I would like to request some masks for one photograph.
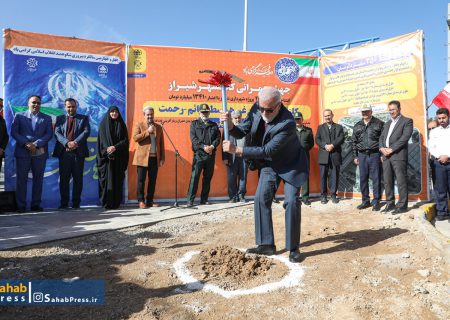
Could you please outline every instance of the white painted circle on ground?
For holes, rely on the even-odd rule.
[[[252,288],[247,289],[225,290],[216,285],[210,284],[205,284],[193,277],[185,264],[191,260],[193,256],[199,254],[201,251],[190,251],[185,254],[173,264],[177,276],[188,289],[193,291],[202,290],[215,293],[227,298],[231,298],[244,295],[257,294],[262,294],[280,289],[298,286],[301,284],[301,280],[304,274],[304,268],[299,264],[289,262],[288,258],[283,256],[270,256],[268,257],[284,263],[289,269],[289,273],[283,277],[280,281],[266,284]]]

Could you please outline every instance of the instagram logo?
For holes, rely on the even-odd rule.
[[[41,292],[36,292],[34,293],[33,294],[33,301],[36,302],[43,302],[43,293]]]

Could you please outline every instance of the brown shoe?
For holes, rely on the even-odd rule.
[[[144,209],[148,207],[146,205],[145,202],[139,202],[139,207],[140,209]]]

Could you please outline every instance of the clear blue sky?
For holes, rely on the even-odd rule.
[[[224,1],[210,0],[162,0],[158,1],[130,0],[78,0],[74,1],[52,0],[2,0],[0,4],[0,27],[51,34],[134,44],[195,47],[204,48],[242,50],[243,34],[244,0],[228,0]],[[291,0],[249,0],[248,33],[248,51],[290,52],[374,37],[388,38],[422,29],[425,34],[426,77],[428,85],[428,98],[429,102],[445,85],[447,78],[447,0],[380,0],[372,1],[350,0],[319,0],[313,1]]]

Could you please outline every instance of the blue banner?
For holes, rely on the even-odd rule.
[[[88,141],[89,157],[85,160],[83,187],[81,205],[99,205],[96,160],[96,144],[99,124],[110,105],[116,105],[125,120],[126,86],[125,62],[116,56],[58,50],[12,45],[4,51],[5,100],[4,105],[5,118],[9,132],[15,113],[28,110],[27,100],[30,95],[38,95],[42,97],[41,112],[50,115],[55,123],[56,116],[65,114],[64,99],[71,97],[78,101],[77,113],[90,116],[91,133]],[[51,156],[55,143],[54,136],[49,144],[49,158],[46,165],[41,206],[45,208],[56,208],[60,204],[58,159]],[[16,167],[21,163],[16,163],[14,155],[15,140],[11,139],[6,151],[5,168],[5,190],[15,190],[16,184]],[[31,171],[29,175],[27,198],[28,205],[31,198]],[[124,45],[118,44],[119,50],[125,49]]]

